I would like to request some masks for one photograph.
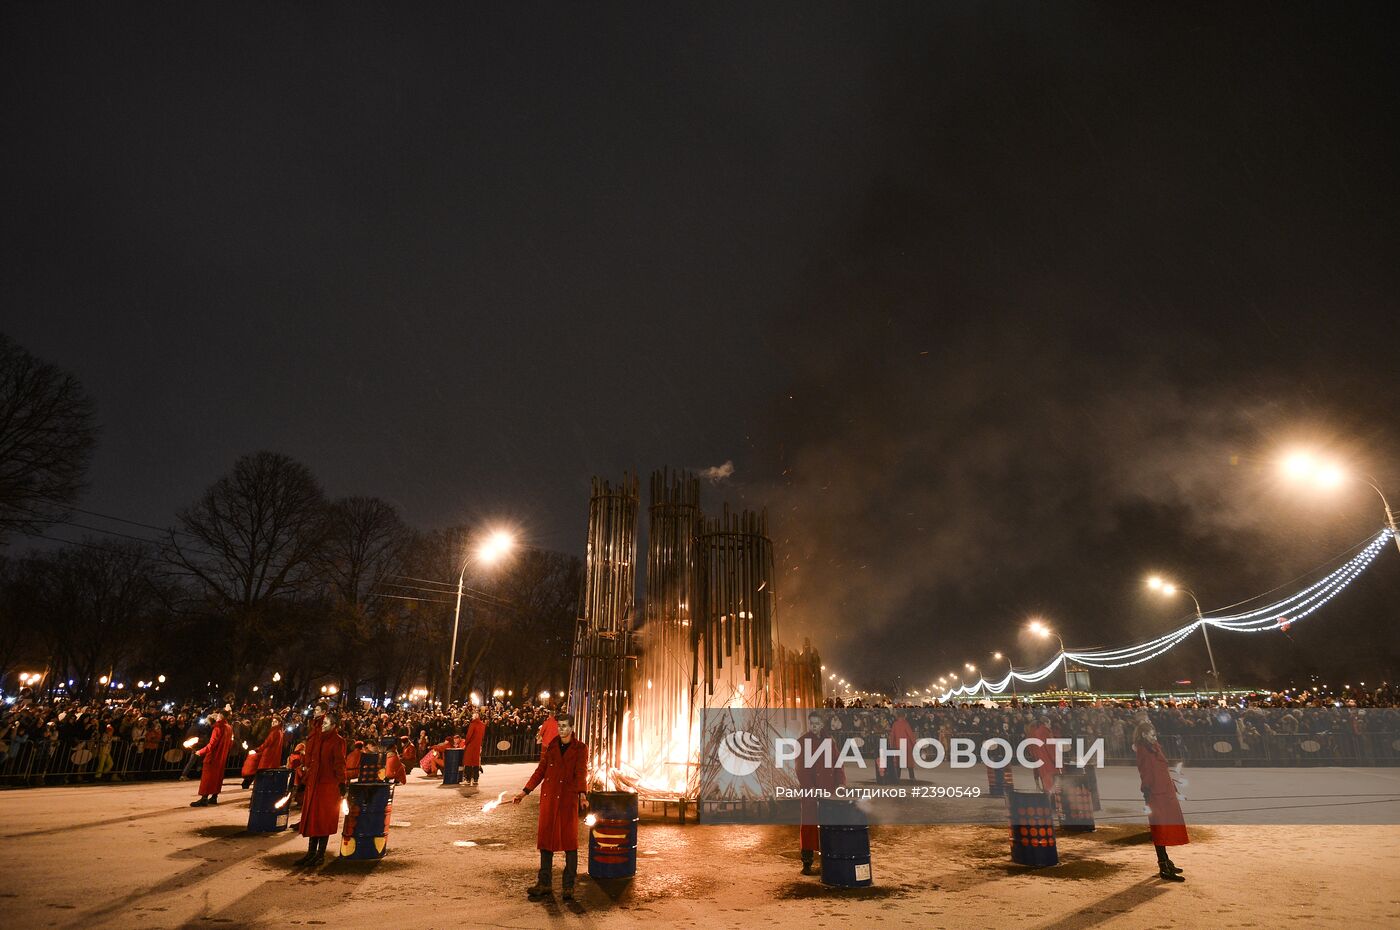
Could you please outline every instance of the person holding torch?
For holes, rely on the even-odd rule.
[[[216,805],[218,795],[221,791],[225,765],[232,740],[232,727],[225,721],[223,712],[215,711],[209,716],[213,724],[208,744],[196,751],[195,755],[204,758],[199,787],[200,797],[189,805],[193,807]]]
[[[537,767],[520,793],[511,799],[517,805],[533,790],[541,785],[537,843],[541,856],[536,884],[527,889],[528,898],[536,900],[551,894],[553,854],[562,850],[565,855],[562,890],[564,901],[572,901],[578,865],[578,816],[587,810],[587,748],[573,736],[573,718],[562,713],[556,719],[559,733],[544,749]]]

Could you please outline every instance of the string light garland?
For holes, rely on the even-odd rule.
[[[1234,614],[1204,615],[1177,629],[1142,643],[1119,648],[1076,651],[1066,650],[1040,669],[1028,672],[1010,670],[1001,680],[989,681],[985,678],[950,689],[942,686],[943,694],[937,699],[942,703],[954,698],[980,693],[1001,694],[1015,681],[1032,684],[1045,680],[1067,661],[1094,668],[1111,669],[1128,667],[1146,662],[1174,648],[1203,625],[1228,631],[1254,633],[1288,628],[1316,612],[1364,572],[1384,549],[1393,535],[1391,528],[1385,528],[1345,563],[1321,579],[1290,596],[1256,609]]]

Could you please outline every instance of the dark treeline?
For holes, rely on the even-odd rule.
[[[173,526],[159,540],[93,537],[49,551],[0,558],[0,674],[11,692],[18,672],[45,672],[40,690],[63,686],[76,696],[94,696],[120,683],[127,692],[143,680],[173,696],[246,697],[259,693],[298,702],[332,684],[343,694],[396,698],[418,687],[443,698],[458,577],[476,533],[469,525],[424,533],[406,525],[393,505],[374,497],[327,498],[308,467],[280,453],[260,452],[242,457],[195,501],[176,515]],[[524,548],[489,569],[469,570],[462,607],[452,699],[463,700],[471,690],[503,688],[522,696],[566,686],[568,654],[582,567],[573,556]]]

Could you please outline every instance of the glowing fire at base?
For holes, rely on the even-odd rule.
[[[495,801],[488,802],[482,806],[482,813],[488,813],[500,806],[508,792],[502,790]]]

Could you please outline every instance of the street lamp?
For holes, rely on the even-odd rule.
[[[1065,646],[1063,640],[1058,633],[1053,630],[1039,618],[1032,620],[1028,626],[1028,630],[1032,633],[1043,639],[1054,636],[1060,647],[1060,661],[1064,668],[1067,693],[1071,690],[1068,665]]]
[[[1395,515],[1384,493],[1375,479],[1368,475],[1350,473],[1337,463],[1323,461],[1307,451],[1297,450],[1285,456],[1279,464],[1285,477],[1293,481],[1307,481],[1324,490],[1334,490],[1348,480],[1354,480],[1365,484],[1377,493],[1382,501],[1386,522],[1398,551],[1400,551],[1400,534]]]
[[[1009,656],[1005,656],[999,652],[994,652],[992,656],[994,660],[1005,660],[1008,666],[1009,675],[1013,698],[1013,700],[1016,696],[1016,681],[1013,663]]]
[[[453,631],[446,685],[447,700],[450,705],[452,698],[452,683],[460,617],[460,611],[464,589],[466,572],[474,561],[488,566],[496,563],[514,548],[515,540],[511,534],[503,530],[497,530],[489,535],[478,548],[474,557],[470,556],[464,560],[459,576],[454,613]]]
[[[1195,608],[1197,621],[1202,631],[1211,667],[1211,675],[1223,701],[1225,695],[1214,657],[1208,634],[1209,624],[1204,621],[1202,608],[1197,597],[1190,589],[1165,579],[1157,575],[1152,575],[1145,582],[1149,589],[1165,597],[1171,597],[1179,592],[1187,594],[1191,599]]]

